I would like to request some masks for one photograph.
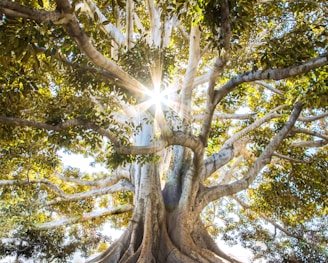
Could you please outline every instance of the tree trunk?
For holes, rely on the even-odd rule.
[[[109,249],[99,256],[88,262],[116,262],[172,262],[225,262],[220,258],[226,258],[230,262],[238,262],[225,255],[217,246],[212,238],[210,237],[197,214],[193,213],[192,209],[187,209],[180,201],[181,190],[178,189],[182,186],[177,183],[172,183],[166,186],[163,191],[160,188],[160,179],[158,165],[156,162],[137,166],[135,178],[141,178],[136,183],[135,206],[132,218],[126,230],[123,234]]]
[[[185,263],[192,262],[223,262],[222,257],[230,260],[227,262],[239,262],[230,258],[219,249],[204,227],[199,216],[199,211],[195,207],[195,201],[198,189],[199,170],[195,169],[192,150],[176,145],[173,150],[173,167],[167,172],[164,189],[161,189],[161,178],[160,163],[156,159],[148,161],[144,164],[138,163],[133,164],[133,174],[135,190],[134,195],[134,209],[132,217],[126,230],[116,242],[102,254],[89,262],[115,263],[120,262],[144,262],[148,263],[155,262]],[[135,138],[136,145],[143,146],[149,145],[155,137],[155,125],[143,122],[141,131]],[[138,119],[143,119],[148,116],[144,115]]]

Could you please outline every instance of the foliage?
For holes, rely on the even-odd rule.
[[[112,213],[94,217],[88,221],[83,219],[98,209],[136,205],[134,191],[146,175],[141,173],[135,179],[135,165],[153,164],[164,168],[159,172],[163,185],[153,189],[162,190],[177,183],[177,194],[191,180],[198,193],[190,199],[202,196],[202,190],[209,191],[224,182],[223,186],[244,179],[289,120],[296,103],[301,102],[303,108],[300,116],[279,146],[269,157],[270,161],[258,174],[248,189],[211,201],[203,210],[201,217],[207,231],[215,238],[221,238],[231,245],[240,244],[253,252],[254,260],[265,259],[269,262],[325,262],[328,257],[327,246],[328,234],[326,229],[328,208],[327,176],[328,162],[327,144],[328,74],[326,65],[281,77],[273,77],[281,68],[284,74],[327,56],[328,4],[324,1],[259,1],[231,0],[153,1],[158,10],[158,18],[145,11],[144,1],[134,1],[133,43],[119,44],[117,34],[125,39],[128,32],[128,20],[127,1],[111,1],[93,1],[99,12],[85,7],[87,1],[74,1],[69,14],[74,15],[82,32],[76,34],[69,22],[30,19],[13,9],[11,13],[0,3],[0,172],[0,258],[10,255],[47,262],[67,262],[76,250],[83,251],[86,257],[97,251],[105,251],[111,239],[97,232],[108,222],[113,228],[125,228],[134,214],[131,210],[116,210]],[[81,154],[94,159],[93,165],[101,164],[107,172],[89,173],[65,166],[61,151],[71,154]],[[203,165],[214,155],[214,165],[218,165],[223,149],[228,149],[230,158],[210,175],[196,175],[189,180],[188,167]],[[35,0],[12,1],[39,10],[58,12],[64,17],[64,10],[58,11],[61,1]],[[148,105],[150,96],[158,83],[165,97],[159,105]],[[78,220],[55,229],[41,229],[49,222],[73,218]],[[153,127],[149,145],[135,145],[149,127]],[[100,53],[93,57],[82,47],[89,44]],[[195,48],[191,44],[197,37],[188,34],[199,29],[199,47]],[[170,21],[174,24],[168,40],[164,31]],[[162,40],[157,46],[151,37],[158,31]],[[161,25],[152,31],[156,17]],[[322,116],[315,120],[306,120],[314,116]],[[81,44],[80,36],[88,40]],[[267,72],[266,77],[259,77],[262,72]],[[200,153],[205,162],[198,160]],[[250,80],[238,82],[243,77]],[[80,124],[68,126],[75,121]]]

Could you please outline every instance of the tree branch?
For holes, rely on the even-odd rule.
[[[40,230],[47,230],[66,225],[71,225],[76,223],[80,223],[91,220],[97,218],[105,216],[120,214],[132,211],[133,207],[131,204],[126,204],[119,207],[96,211],[82,214],[81,216],[78,216],[70,218],[65,218],[58,220],[50,222],[36,224],[35,227]]]
[[[209,82],[212,72],[210,71],[202,75],[195,77],[193,85],[195,87],[205,83]]]
[[[189,121],[191,109],[191,98],[193,85],[196,74],[199,61],[200,57],[200,30],[198,25],[193,25],[191,29],[190,35],[189,46],[189,50],[188,63],[181,92],[181,99],[182,119],[187,118],[187,121]]]
[[[78,20],[73,13],[71,20],[67,24],[68,32],[71,38],[75,41],[82,52],[88,56],[92,63],[93,63],[98,67],[102,68],[108,71],[113,77],[117,84],[122,85],[126,89],[133,93],[135,97],[139,97],[145,93],[148,89],[138,81],[127,73],[116,64],[112,61],[103,56],[92,44],[88,36],[82,29]],[[59,10],[65,14],[70,14],[70,10],[73,9],[68,0],[56,0],[57,6]]]
[[[284,126],[271,141],[266,147],[265,149],[255,162],[250,168],[247,174],[241,179],[234,182],[230,184],[220,185],[213,187],[209,187],[205,188],[199,195],[200,205],[199,209],[202,209],[207,203],[211,201],[216,200],[224,196],[232,195],[243,190],[247,189],[254,180],[259,173],[266,164],[270,163],[271,158],[275,151],[283,140],[289,133],[292,129],[301,111],[302,107],[301,103],[297,102],[294,107],[294,109],[289,119]]]
[[[328,116],[328,112],[318,115],[314,116],[301,117],[297,120],[299,121],[306,122],[310,122],[325,118],[326,117]]]
[[[125,45],[126,39],[125,37],[120,30],[111,23],[109,23],[105,25],[101,24],[106,21],[107,21],[107,19],[94,2],[90,0],[84,0],[84,4],[88,7],[88,13],[92,18],[96,12],[98,17],[98,21],[94,21],[98,23],[99,23],[100,27],[105,33],[110,35],[118,45],[122,47]]]
[[[219,75],[222,71],[226,64],[230,54],[231,35],[230,12],[229,1],[227,0],[222,0],[221,3],[221,23],[220,34],[219,38],[222,37],[223,41],[222,49],[224,50],[224,54],[220,54],[215,63],[209,80],[207,99],[208,103],[212,103],[213,101],[215,83]]]
[[[174,27],[175,27],[178,20],[178,19],[177,15],[173,14],[172,17],[168,16],[165,17],[165,20],[163,24],[164,28],[163,36],[162,41],[162,48],[166,48],[169,46],[171,38],[172,31]]]
[[[84,192],[73,194],[67,194],[65,193],[61,190],[56,193],[60,196],[56,198],[55,198],[47,203],[47,206],[59,203],[60,202],[75,201],[82,200],[87,198],[100,196],[102,195],[114,193],[124,191],[134,191],[134,186],[129,182],[125,180],[120,180],[119,182],[113,185],[108,186],[91,190]]]
[[[230,13],[229,1],[227,0],[222,0],[221,3],[221,23],[222,25],[220,29],[220,35],[222,35],[223,41],[223,48],[225,51],[225,52],[229,53],[230,49],[231,39],[231,34]]]
[[[227,62],[227,57],[218,57],[210,74],[207,91],[206,106],[206,110],[203,116],[202,126],[200,135],[202,136],[204,145],[207,145],[207,142],[209,137],[213,115],[215,110],[216,104],[213,103],[214,97],[214,90],[216,82],[217,79],[219,75],[223,70]]]
[[[74,39],[81,51],[85,53],[94,64],[99,67],[108,71],[114,81],[138,97],[142,96],[148,89],[138,81],[123,70],[116,64],[110,60],[106,58],[92,45],[90,40],[86,34],[82,29],[76,15],[71,13],[72,7],[68,0],[57,0],[57,11],[46,11],[24,6],[18,3],[5,0],[0,1],[0,8],[3,13],[9,16],[28,18],[42,24],[51,20],[55,24],[66,24],[67,26],[68,32],[72,39]]]
[[[242,156],[241,154],[236,160],[230,169],[227,171],[221,176],[216,184],[216,185],[221,184],[228,184],[233,178],[235,174],[234,172],[237,167],[241,164],[244,158],[243,154]]]
[[[0,3],[0,11],[7,15],[7,16],[14,17],[28,18],[29,19],[34,20],[39,23],[43,23],[52,21],[54,24],[59,23],[62,18],[63,20],[63,16],[60,12],[56,11],[51,11],[39,10],[35,8],[31,8],[20,4],[21,3],[5,0],[1,0]]]
[[[267,89],[279,95],[284,95],[282,94],[284,93],[279,90],[273,87],[267,83],[263,81],[254,81],[254,83],[255,83],[262,86]]]
[[[139,155],[152,154],[159,152],[169,145],[170,144],[166,141],[162,140],[158,140],[153,143],[145,146],[120,146],[120,147],[116,149],[118,153],[123,154]]]
[[[281,117],[282,115],[277,113],[277,112],[287,106],[285,105],[280,105],[272,110],[262,118],[257,120],[242,130],[236,133],[225,142],[225,145],[231,145],[241,138],[245,136],[245,135],[259,127],[265,123],[266,123],[275,118]]]
[[[234,200],[242,207],[246,210],[250,210],[254,213],[257,214],[266,221],[287,235],[287,236],[292,237],[297,239],[301,238],[300,237],[290,232],[275,222],[269,218],[263,213],[259,212],[260,213],[252,211],[251,207],[245,203],[237,197],[235,195],[233,196],[228,196]]]
[[[115,135],[87,120],[75,119],[65,121],[56,125],[47,124],[35,121],[25,120],[18,118],[8,117],[0,115],[0,123],[12,125],[22,127],[29,127],[53,131],[58,131],[67,130],[73,127],[80,126],[85,128],[90,129],[109,139],[113,144],[117,153],[122,154],[130,154],[134,155],[143,154],[151,154],[156,153],[162,150],[166,147],[170,145],[179,145],[184,146],[190,148],[195,152],[199,151],[202,144],[198,137],[188,136],[181,132],[176,132],[169,135],[165,140],[161,139],[157,140],[153,144],[145,146],[126,146],[122,145]]]
[[[117,168],[112,174],[103,179],[98,180],[94,181],[89,180],[85,180],[77,178],[63,176],[62,174],[57,173],[56,176],[59,179],[66,182],[71,182],[76,184],[79,185],[94,187],[101,187],[110,186],[116,183],[122,179],[130,180],[129,179],[129,175],[128,171],[121,169]]]
[[[328,144],[328,142],[325,140],[317,140],[315,141],[302,141],[294,142],[290,145],[293,147],[309,148],[314,147],[314,148],[321,147],[322,147]]]
[[[126,46],[128,50],[132,48],[133,44],[133,30],[134,26],[133,19],[133,12],[134,4],[132,0],[127,0],[126,3]]]
[[[158,7],[155,4],[154,0],[147,0],[147,6],[149,11],[151,32],[151,37],[150,44],[155,46],[156,47],[160,47],[161,43],[161,34],[162,34],[160,18],[160,11]]]
[[[291,162],[298,163],[310,163],[310,161],[303,160],[292,158],[288,156],[287,156],[276,152],[272,155],[275,156],[281,159],[287,160]]]
[[[184,39],[184,40],[189,41],[189,35],[186,30],[186,28],[178,22],[177,28],[179,31],[181,35]]]
[[[247,126],[247,127],[235,134],[226,141],[219,152],[214,154],[210,157],[204,161],[204,167],[202,177],[204,179],[208,177],[215,172],[221,167],[226,164],[233,159],[240,150],[242,146],[240,139],[263,124],[273,119],[282,116],[276,112],[287,105],[282,105],[275,108],[262,118],[257,120],[253,123]]]
[[[48,180],[44,179],[39,180],[25,180],[21,181],[15,180],[0,180],[0,187],[8,186],[13,185],[19,186],[33,184],[44,184],[48,187],[60,197],[58,197],[50,201],[46,204],[47,206],[55,204],[62,201],[75,201],[107,194],[112,193],[123,191],[134,191],[134,186],[129,182],[125,180],[121,180],[117,183],[109,186],[91,190],[84,192],[73,194],[67,194],[56,185]]]
[[[226,83],[218,90],[215,91],[214,98],[214,104],[217,105],[232,89],[241,84],[246,82],[250,82],[258,80],[268,80],[270,79],[275,80],[279,80],[305,73],[309,72],[309,71],[328,64],[328,53],[324,53],[324,54],[309,60],[301,64],[296,66],[292,66],[285,68],[277,69],[259,70],[254,72],[250,71],[243,74],[237,76],[231,79]]]
[[[47,130],[54,131],[58,131],[67,130],[73,127],[80,126],[92,130],[109,139],[116,147],[120,147],[120,143],[119,141],[115,135],[100,127],[90,121],[79,119],[77,119],[67,120],[63,122],[56,125],[53,125],[39,122],[35,121],[25,120],[18,118],[9,117],[3,116],[0,115],[0,123],[6,124],[23,127],[32,127],[34,128]]]
[[[320,138],[328,142],[328,136],[321,134],[320,133],[305,129],[299,128],[294,128],[293,127],[292,132],[297,133],[301,133],[309,135]]]
[[[238,114],[226,114],[214,113],[213,115],[213,119],[231,119],[242,120],[249,119],[255,116],[257,113]],[[202,114],[198,114],[193,117],[195,121],[203,120],[203,116]]]
[[[146,30],[141,21],[140,20],[140,19],[137,13],[135,11],[133,14],[133,18],[136,26],[139,31],[143,33],[141,34],[146,34]]]

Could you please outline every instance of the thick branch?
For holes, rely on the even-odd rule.
[[[243,190],[247,189],[254,180],[259,173],[266,164],[270,163],[271,158],[275,151],[283,140],[286,137],[293,127],[301,111],[302,107],[302,103],[296,103],[293,111],[289,119],[284,126],[271,141],[266,147],[262,154],[258,158],[249,170],[247,174],[243,178],[232,183],[227,185],[221,185],[204,189],[200,196],[201,200],[201,206],[198,208],[202,209],[208,202],[219,199],[221,197],[225,196],[232,195]]]
[[[55,24],[66,24],[68,29],[69,34],[76,42],[82,52],[84,52],[95,65],[106,70],[110,74],[112,79],[116,81],[116,83],[128,90],[137,97],[141,96],[147,89],[138,81],[132,77],[118,66],[117,64],[106,58],[94,47],[86,34],[82,29],[79,22],[74,14],[71,13],[72,7],[68,0],[57,0],[57,11],[46,11],[28,7],[17,3],[5,0],[0,1],[0,8],[2,12],[9,16],[28,18],[37,22],[40,23],[51,21]]]
[[[105,25],[101,24],[106,21],[107,21],[107,19],[92,0],[84,0],[84,4],[88,7],[89,14],[92,18],[96,12],[98,17],[98,21],[95,21],[100,24],[100,28],[107,34],[110,34],[113,38],[116,43],[121,47],[125,45],[125,41],[126,41],[125,37],[120,30],[111,23],[109,23]]]
[[[222,0],[221,3],[221,23],[222,23],[220,35],[222,35],[223,41],[223,47],[226,52],[229,52],[230,48],[231,34],[230,13],[229,1],[227,0]]]
[[[51,21],[56,24],[56,23],[60,23],[60,21],[63,17],[63,16],[60,12],[56,11],[51,11],[39,10],[35,8],[31,8],[26,6],[24,6],[17,2],[14,2],[5,0],[1,0],[0,3],[0,11],[7,15],[7,16],[14,17],[19,17],[26,18],[34,20],[39,23],[43,23]]]
[[[224,54],[221,54],[217,59],[213,68],[209,81],[207,98],[208,102],[209,103],[213,101],[213,99],[215,83],[219,75],[222,71],[226,64],[230,53],[231,28],[230,21],[230,11],[229,2],[228,0],[224,0],[220,2],[222,6],[221,9],[221,23],[222,25],[220,29],[220,33],[219,38],[222,37],[223,41],[223,43],[222,47],[224,51]]]
[[[210,71],[202,75],[195,77],[193,85],[195,87],[206,83],[209,82],[212,72]]]
[[[201,141],[196,137],[186,135],[180,132],[176,132],[170,136],[164,139],[160,139],[156,141],[152,144],[145,146],[127,146],[121,145],[119,141],[115,135],[87,120],[75,119],[65,121],[56,125],[47,124],[35,121],[24,120],[19,118],[15,118],[3,116],[0,115],[0,123],[12,125],[22,127],[30,127],[47,130],[54,131],[58,131],[67,130],[74,127],[79,126],[92,130],[109,139],[114,145],[116,152],[120,154],[130,154],[134,155],[143,154],[151,154],[156,153],[162,150],[166,147],[170,145],[179,145],[184,146],[190,148],[195,152],[200,150],[201,145]]]
[[[162,140],[158,140],[151,144],[144,146],[122,146],[118,148],[117,147],[117,152],[121,154],[141,155],[148,154],[153,154],[162,151],[166,147],[169,145],[167,141]]]
[[[151,42],[150,44],[155,46],[156,47],[160,47],[161,43],[161,34],[162,34],[160,18],[161,13],[159,9],[155,4],[155,1],[153,0],[146,0],[149,12],[150,19],[151,33]]]
[[[240,139],[249,133],[272,119],[280,117],[281,115],[275,112],[286,106],[282,105],[275,108],[262,118],[256,121],[234,135],[226,141],[219,152],[212,155],[212,156],[205,160],[204,164],[204,168],[202,176],[205,179],[216,171],[221,167],[231,161],[238,152],[238,150],[233,148],[235,143],[240,147],[242,144]]]
[[[134,4],[132,0],[127,0],[126,3],[126,43],[127,49],[131,49],[133,45],[133,29],[134,25],[133,20],[133,12]]]
[[[163,141],[159,141],[153,145],[145,146],[122,146],[116,136],[104,129],[89,121],[85,120],[76,119],[68,120],[56,125],[54,125],[33,121],[25,120],[18,118],[14,118],[10,117],[0,116],[0,123],[8,124],[23,127],[31,127],[39,129],[43,129],[53,131],[58,131],[67,130],[73,127],[80,126],[85,128],[90,129],[109,139],[114,145],[117,152],[121,154],[150,154],[158,152],[166,147],[167,143]]]
[[[112,61],[103,56],[92,44],[88,36],[82,29],[78,20],[74,14],[71,20],[67,24],[68,33],[72,39],[74,39],[81,51],[88,56],[91,61],[97,66],[106,70],[112,74],[114,80],[132,93],[137,97],[141,96],[143,94],[147,91],[147,88],[142,85],[139,81],[132,77]],[[56,1],[58,9],[65,14],[70,14],[71,6],[68,0],[58,0]]]
[[[189,52],[188,63],[186,72],[181,93],[182,98],[181,101],[182,117],[187,118],[187,122],[190,116],[191,108],[191,101],[192,91],[193,85],[197,70],[197,66],[199,62],[200,56],[200,30],[198,26],[194,25],[191,29],[190,35],[189,46]]]
[[[169,46],[171,38],[172,31],[173,29],[176,25],[178,19],[177,15],[172,15],[172,17],[168,16],[165,17],[164,25],[164,29],[162,41],[162,48],[166,48]]]
[[[328,64],[328,53],[325,54],[309,60],[299,65],[295,66],[291,66],[286,68],[276,69],[260,70],[253,72],[251,71],[237,76],[231,79],[218,90],[215,91],[215,95],[214,102],[216,106],[232,89],[241,84],[246,82],[250,82],[258,80],[268,80],[270,79],[275,80],[279,80],[298,75],[306,73],[313,69],[321,67]]]
[[[65,218],[58,220],[50,222],[37,224],[35,226],[37,229],[44,230],[52,229],[58,227],[66,225],[72,225],[70,224],[80,223],[91,220],[97,218],[105,216],[120,214],[132,211],[133,207],[133,206],[129,204],[126,204],[119,207],[98,211],[93,212],[85,213],[83,215],[70,218]]]
[[[204,168],[201,177],[204,180],[211,175],[221,167],[228,163],[229,162],[233,159],[234,155],[233,147],[231,146],[229,147],[227,146],[222,148],[219,152],[215,153],[204,161]]]

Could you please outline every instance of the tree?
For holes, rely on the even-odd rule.
[[[90,262],[241,262],[220,249],[214,238],[218,236],[231,243],[239,243],[253,250],[256,259],[263,257],[273,262],[324,262],[327,258],[327,232],[325,227],[327,212],[327,169],[328,165],[327,104],[327,27],[328,7],[326,1],[215,0],[195,1],[112,1],[24,0],[18,1],[0,0],[2,18],[0,23],[1,73],[0,135],[1,141],[1,233],[4,249],[1,253],[56,261],[65,260],[76,248],[88,252],[102,237],[92,230],[113,219],[118,226],[127,225],[124,234],[106,250]],[[64,168],[58,153],[63,149],[69,153],[81,153],[106,166],[108,173],[87,174],[71,168]]]

